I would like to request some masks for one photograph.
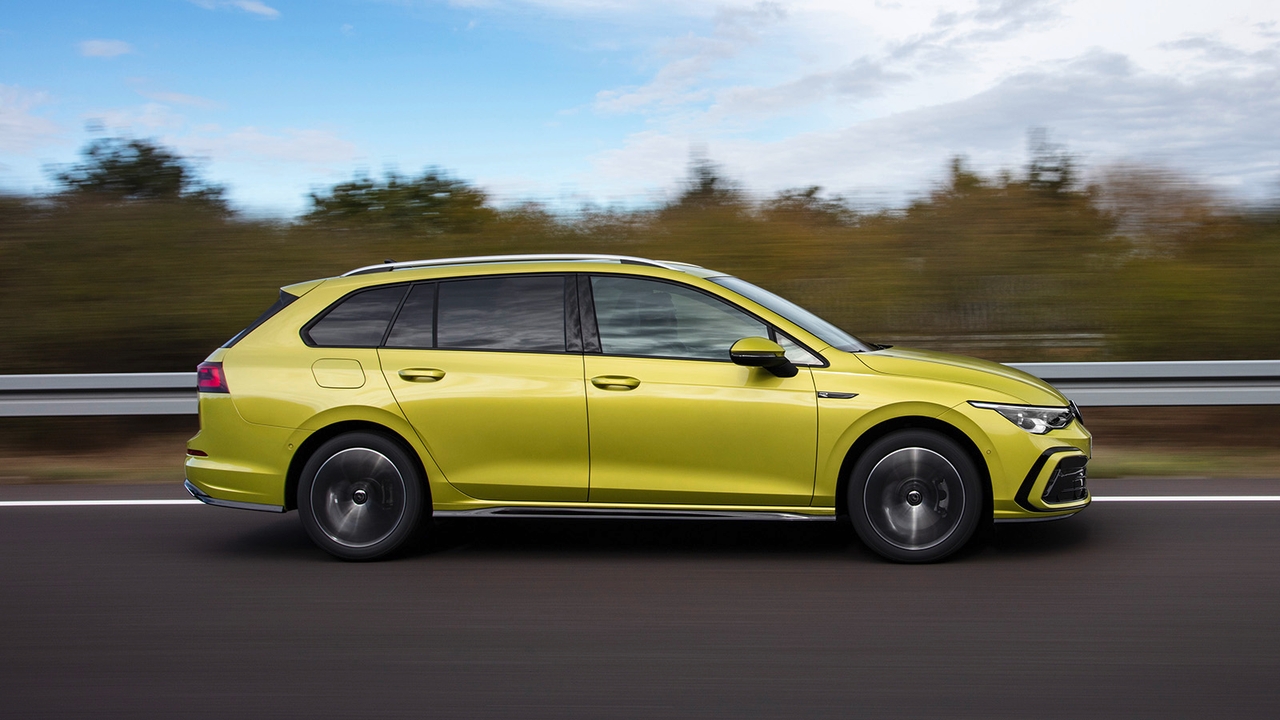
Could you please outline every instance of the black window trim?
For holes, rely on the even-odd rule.
[[[455,352],[494,352],[557,355],[580,355],[581,329],[578,306],[579,298],[577,273],[558,271],[545,272],[497,273],[373,285],[357,288],[341,296],[318,314],[300,330],[301,338],[307,346],[317,348],[383,349],[394,350],[425,350]],[[549,277],[560,276],[564,281],[564,289],[562,311],[564,315],[566,349],[561,351],[539,351],[484,348],[438,348],[440,286],[445,282],[518,277]],[[309,330],[348,298],[363,292],[405,285],[408,289],[402,296],[378,345],[321,345],[311,340]],[[432,329],[432,348],[388,346],[387,341],[414,286],[434,285]],[[579,343],[579,349],[573,349],[575,341]]]
[[[265,311],[258,316],[255,320],[223,344],[221,348],[231,348],[251,333],[298,299],[298,297],[280,289],[277,300]]]
[[[672,356],[616,354],[604,354],[599,338],[598,328],[590,285],[590,277],[615,277],[646,280],[674,285],[694,291],[726,304],[760,322],[767,328],[770,340],[777,342],[777,335],[785,337],[820,361],[820,365],[801,365],[801,367],[811,367],[825,368],[830,366],[830,362],[822,355],[789,334],[778,329],[774,324],[755,313],[728,299],[700,288],[673,280],[645,275],[601,272],[578,273],[587,279],[586,283],[579,281],[580,295],[584,285],[586,290],[586,301],[584,305],[584,313],[589,310],[590,317],[583,315],[583,329],[589,328],[595,343],[595,350],[584,354],[596,354],[605,357],[618,357],[732,363],[729,358],[719,359]]]
[[[599,356],[732,363],[730,359],[695,358],[675,356],[604,354],[600,343],[590,277],[614,277],[645,280],[670,284],[696,292],[726,304],[760,322],[767,328],[770,340],[777,342],[777,336],[785,337],[820,361],[821,365],[805,365],[801,367],[829,367],[830,363],[824,356],[757,314],[728,299],[692,285],[665,278],[625,273],[556,271],[547,272],[498,273],[372,285],[354,289],[336,300],[300,329],[301,338],[309,348],[424,350],[459,352],[495,352],[554,355],[578,354]],[[537,351],[496,349],[438,348],[440,285],[445,282],[492,278],[557,276],[565,277],[564,311],[566,338],[566,351]],[[358,293],[398,286],[406,288],[378,345],[320,345],[311,340],[309,330],[343,302]],[[414,285],[434,284],[432,348],[391,347],[385,344]],[[578,349],[573,349],[575,340],[579,343]]]
[[[566,346],[566,353],[573,354],[582,354],[584,346],[580,309],[580,281],[577,273],[565,273],[564,295],[565,309],[564,315]]]

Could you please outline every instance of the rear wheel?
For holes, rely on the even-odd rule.
[[[942,559],[964,546],[978,527],[983,505],[980,475],[966,452],[949,437],[927,430],[904,430],[889,434],[872,444],[854,466],[849,482],[847,496],[850,519],[862,541],[880,555],[897,562],[929,562]]]
[[[422,518],[425,505],[423,483],[415,464],[399,444],[381,435],[359,432],[337,436],[320,446],[303,468],[298,487],[297,505],[304,528],[318,546],[337,557],[349,560],[370,560],[382,557],[399,548],[414,535]]]

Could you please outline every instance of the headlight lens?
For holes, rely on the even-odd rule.
[[[1067,427],[1075,416],[1070,407],[1054,407],[1011,405],[971,401],[972,406],[995,411],[1019,427],[1033,434],[1042,435],[1050,431]]]

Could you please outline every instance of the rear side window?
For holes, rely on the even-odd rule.
[[[407,284],[370,289],[350,295],[332,307],[304,330],[304,337],[311,345],[338,347],[376,347],[380,345],[394,314],[408,289]]]
[[[395,323],[386,343],[387,347],[425,349],[434,347],[434,319],[436,283],[414,285],[396,318]]]
[[[297,296],[292,295],[282,290],[280,290],[278,299],[252,323],[225,343],[222,347],[229,348],[233,346],[250,333],[294,301],[298,299]]]
[[[565,302],[568,277],[559,275],[501,276],[439,282],[435,309],[437,321],[435,333],[436,347],[442,349],[498,350],[520,352],[566,352]]]

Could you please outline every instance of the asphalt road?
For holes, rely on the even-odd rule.
[[[1066,522],[1001,527],[987,542],[942,565],[900,566],[879,561],[833,524],[472,520],[441,524],[428,548],[393,561],[363,565],[337,562],[310,546],[294,514],[281,516],[199,506],[2,507],[0,515],[0,717],[445,717],[589,718],[1280,717],[1280,502],[1101,502]],[[1280,494],[1280,481],[1142,481],[1092,481],[1095,495],[1176,494]],[[0,487],[0,500],[182,496],[178,487]]]

